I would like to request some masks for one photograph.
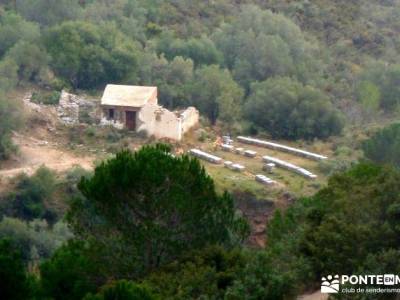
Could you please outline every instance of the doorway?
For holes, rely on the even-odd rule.
[[[136,130],[136,111],[126,111],[126,128],[129,130]]]

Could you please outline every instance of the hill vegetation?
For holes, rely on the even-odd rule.
[[[310,196],[293,199],[269,218],[266,249],[253,249],[245,243],[249,233],[249,225],[228,192],[220,193],[215,182],[196,159],[171,153],[169,144],[148,145],[135,152],[119,149],[130,142],[117,130],[96,131],[95,126],[63,128],[73,142],[83,145],[85,140],[102,148],[109,147],[116,155],[99,163],[92,173],[76,167],[65,174],[57,174],[45,167],[13,178],[0,192],[0,299],[44,300],[191,299],[295,299],[299,294],[319,288],[321,277],[327,274],[399,274],[399,151],[400,126],[392,121],[399,118],[400,44],[400,2],[396,0],[285,0],[221,0],[215,1],[113,0],[3,0],[0,5],[0,161],[5,163],[19,152],[12,139],[13,133],[28,125],[21,104],[10,95],[17,90],[36,88],[42,91],[33,95],[33,101],[56,104],[61,90],[97,95],[107,83],[158,86],[160,104],[175,109],[193,105],[200,110],[204,127],[199,140],[214,136],[214,131],[255,135],[301,143],[328,144],[336,159],[314,164],[330,179],[323,187],[319,180],[295,188],[304,190],[312,185]],[[395,294],[372,295],[370,299],[395,299]]]
[[[6,1],[0,13],[0,68],[2,89],[8,89],[31,82],[53,90],[70,89],[102,89],[106,83],[155,84],[159,87],[161,104],[173,108],[195,104],[213,125],[217,122],[230,129],[235,122],[234,130],[245,130],[254,126],[272,135],[295,139],[325,138],[340,133],[344,123],[338,121],[340,112],[348,116],[356,111],[364,117],[378,117],[380,111],[392,115],[398,104],[396,77],[398,67],[394,58],[398,52],[398,37],[394,33],[397,27],[396,14],[399,10],[398,1],[312,1],[264,1],[250,0],[240,4],[236,1],[226,0],[217,3],[178,1],[101,0],[87,1],[66,0],[53,2],[38,0],[34,1]],[[252,87],[257,82],[270,82],[275,85],[283,76],[293,86],[301,84],[310,92],[305,95],[313,105],[296,105],[290,113],[300,117],[287,118],[286,122],[274,122],[275,127],[261,118],[255,118],[251,112],[259,109],[253,97],[260,85]],[[274,115],[282,115],[279,110],[292,105],[292,101],[304,97],[303,88],[291,88],[290,98],[287,90],[276,90],[273,97],[281,102]],[[327,119],[326,130],[321,133],[312,128],[312,124],[320,122]],[[303,128],[292,135],[284,132],[297,127]],[[273,104],[265,101],[260,104],[268,107]],[[307,116],[310,124],[300,116]],[[47,13],[41,13],[44,6]],[[244,113],[245,106],[250,113]]]

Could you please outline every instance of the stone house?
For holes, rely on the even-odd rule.
[[[101,100],[101,109],[102,113],[101,124],[106,125],[111,125],[121,129],[124,128],[138,132],[144,132],[149,136],[153,136],[157,138],[167,138],[180,141],[185,133],[199,122],[199,112],[194,107],[190,107],[185,110],[172,112],[158,105],[158,92],[157,87],[147,86],[137,86],[117,85],[109,84],[106,87]]]

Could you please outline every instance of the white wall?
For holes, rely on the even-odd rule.
[[[196,108],[192,107],[188,107],[181,115],[182,125],[182,132],[183,134],[187,132],[190,129],[199,123],[199,112]]]
[[[167,138],[175,140],[181,140],[185,132],[198,123],[199,117],[199,113],[194,107],[190,107],[178,116],[175,112],[172,112],[155,104],[149,103],[143,106],[139,112],[137,120],[137,131],[145,131],[149,136],[153,136],[157,138]]]

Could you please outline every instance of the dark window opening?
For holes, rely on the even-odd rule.
[[[110,120],[113,120],[114,118],[114,109],[109,109],[109,113],[108,116]]]

